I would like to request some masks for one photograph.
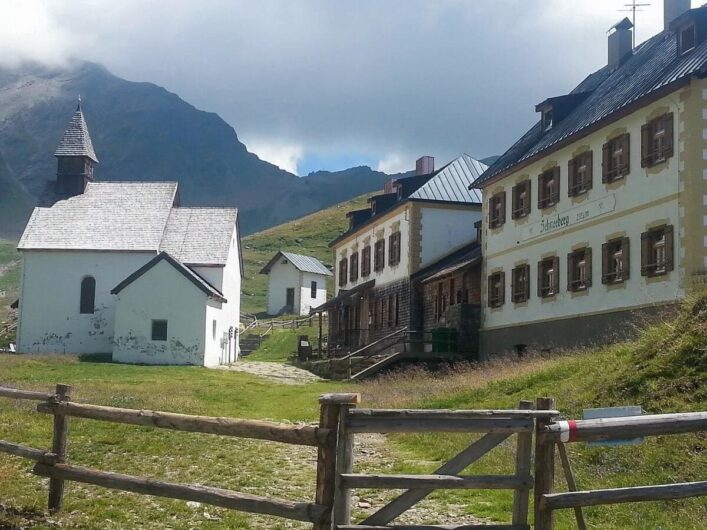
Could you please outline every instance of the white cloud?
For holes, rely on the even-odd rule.
[[[414,166],[414,162],[410,157],[396,153],[389,153],[378,163],[377,170],[389,174],[405,172],[411,170]]]
[[[272,143],[271,141],[259,139],[252,139],[245,142],[249,151],[253,152],[261,159],[276,165],[282,169],[294,174],[298,175],[298,167],[303,155],[303,146]]]
[[[37,62],[52,66],[61,65],[81,48],[81,43],[86,39],[79,33],[73,33],[69,27],[61,27],[46,1],[38,0],[3,0],[0,10],[0,65],[13,67],[24,62]]]

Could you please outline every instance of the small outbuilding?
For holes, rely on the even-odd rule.
[[[279,251],[263,268],[259,273],[269,275],[267,314],[271,315],[288,314],[309,315],[311,308],[317,307],[325,303],[327,298],[326,279],[332,276],[332,272],[316,258],[283,251]]]

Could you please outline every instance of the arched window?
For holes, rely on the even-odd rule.
[[[80,305],[80,314],[93,314],[95,310],[95,289],[96,283],[94,278],[90,276],[86,276],[81,282]]]

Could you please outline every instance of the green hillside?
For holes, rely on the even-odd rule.
[[[20,262],[20,257],[16,249],[16,243],[4,240],[0,240],[0,330],[3,326],[3,324],[7,319],[9,311],[9,305],[18,297],[21,271]],[[2,346],[2,339],[0,336],[0,346]]]
[[[267,285],[267,276],[258,273],[278,250],[287,250],[295,253],[314,256],[328,266],[332,266],[332,254],[327,244],[344,231],[348,225],[347,212],[365,207],[371,194],[367,194],[284,224],[248,236],[242,240],[245,272],[242,289],[241,310],[248,313],[262,313],[266,307]],[[329,285],[329,292],[333,291]]]

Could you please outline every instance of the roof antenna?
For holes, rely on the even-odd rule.
[[[77,101],[77,111],[81,111],[81,97],[79,93]]]
[[[632,3],[628,4],[624,4],[624,8],[625,7],[629,9],[619,9],[620,12],[632,12],[632,22],[634,27],[632,35],[633,41],[632,46],[635,50],[636,44],[636,12],[641,12],[643,11],[642,7],[648,7],[653,4],[647,3],[637,3],[636,0],[632,0]]]

